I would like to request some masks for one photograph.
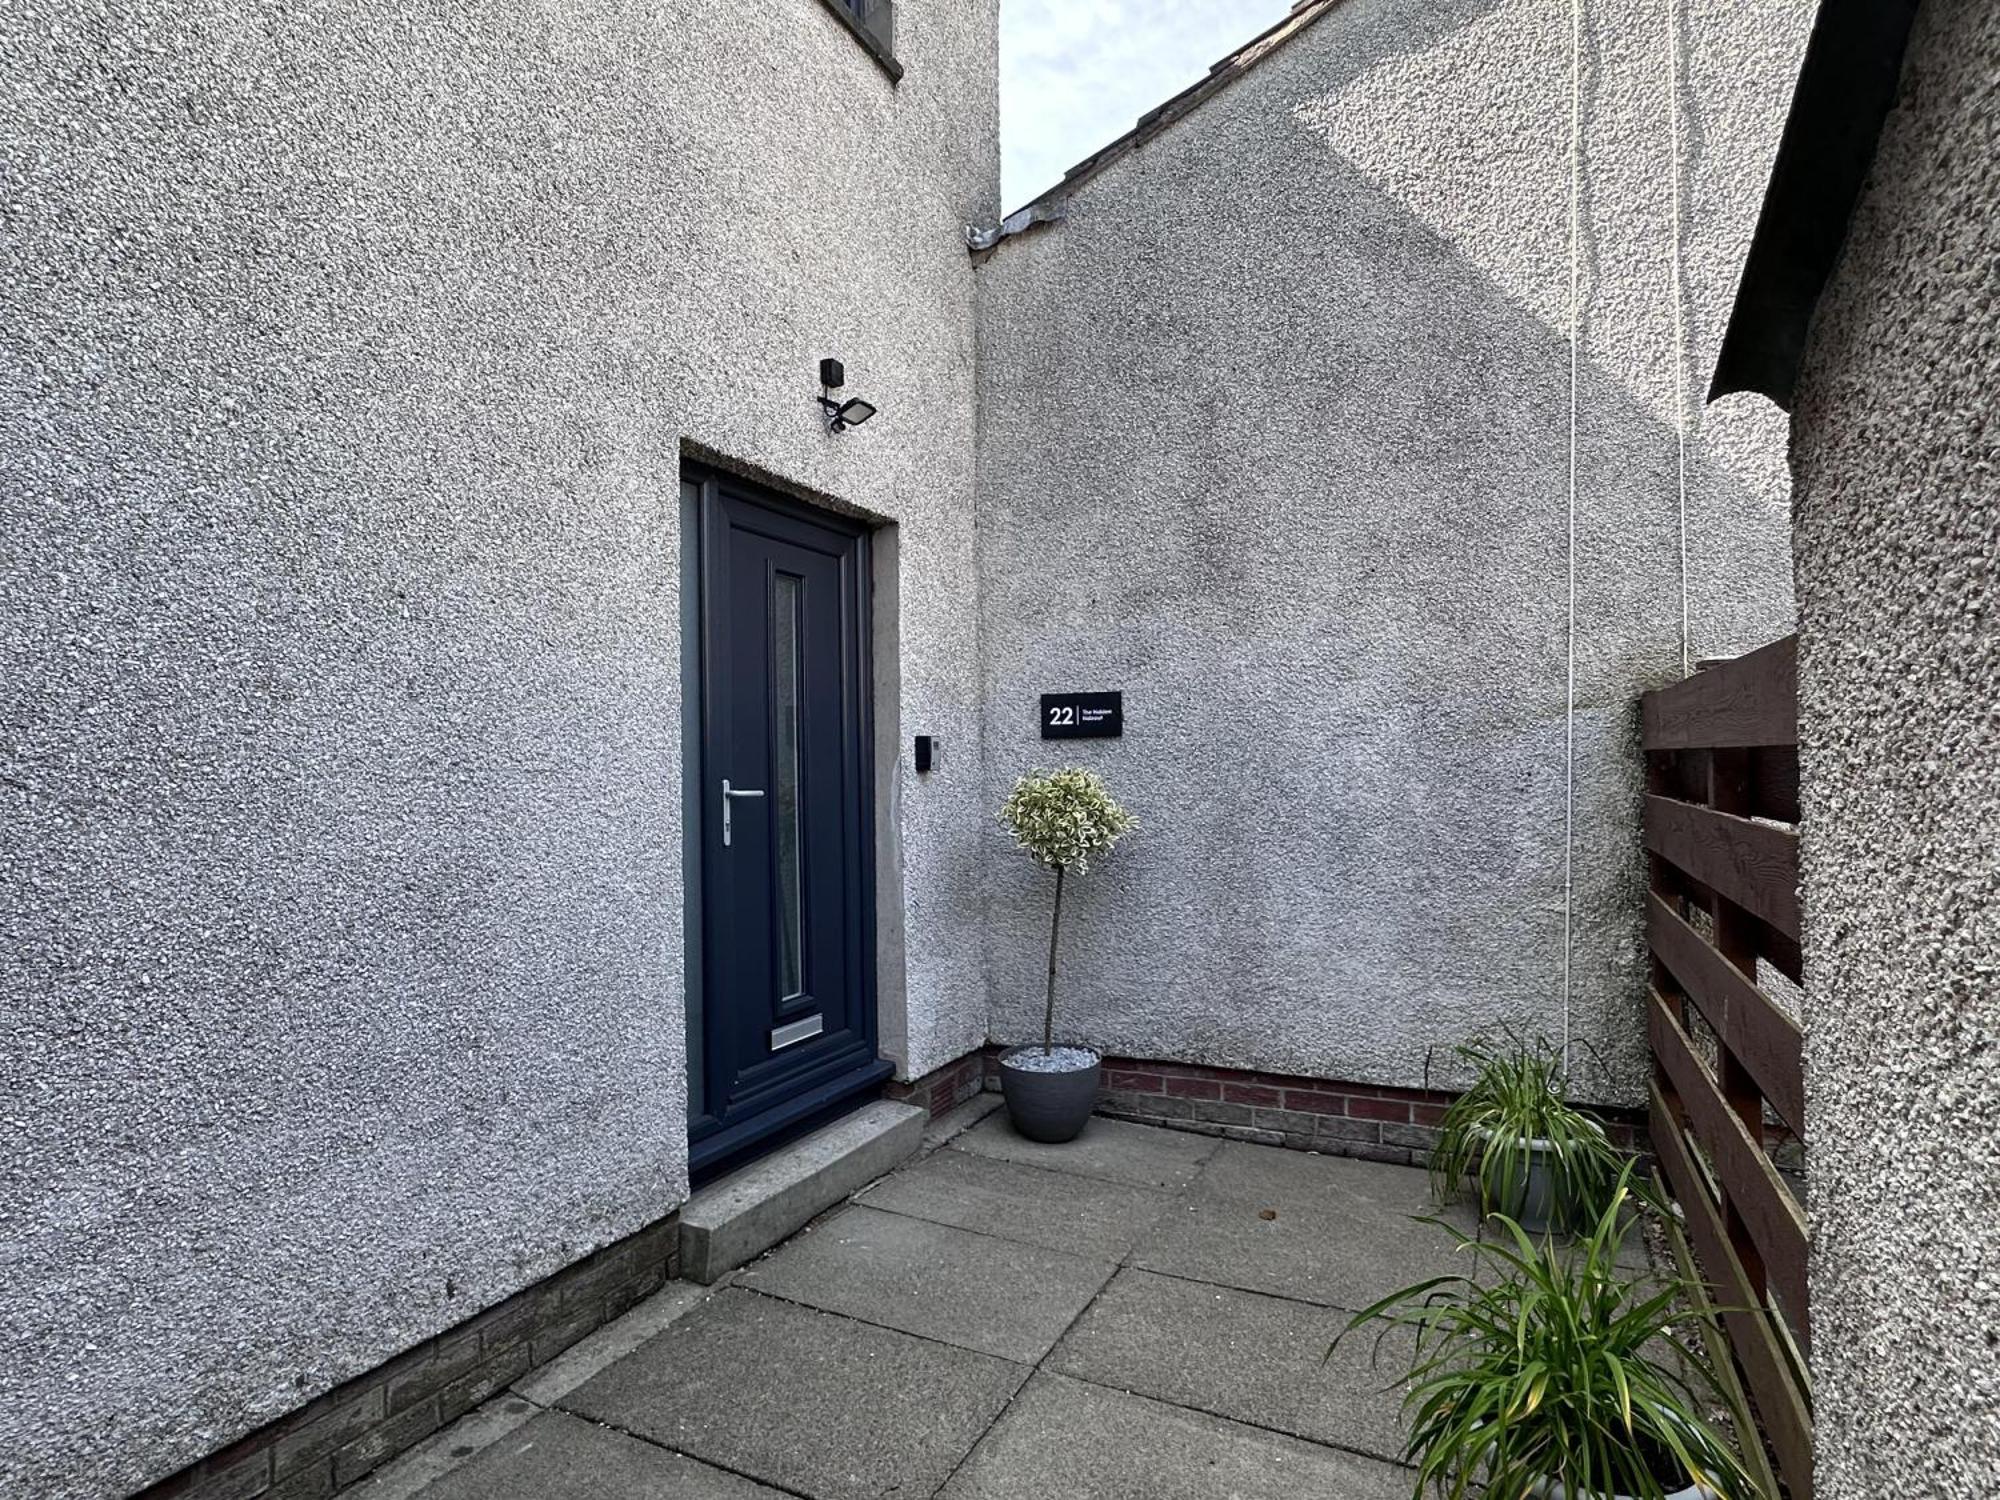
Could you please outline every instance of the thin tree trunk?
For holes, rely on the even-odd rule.
[[[1058,942],[1065,866],[1056,865],[1057,875],[1048,963],[1044,1039],[1045,1056],[1052,1053]]]

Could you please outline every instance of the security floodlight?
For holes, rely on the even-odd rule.
[[[861,398],[851,398],[845,402],[837,404],[830,398],[821,397],[821,403],[826,412],[829,430],[835,434],[860,425],[876,414],[877,408],[871,403]]]
[[[831,433],[840,433],[864,423],[877,413],[878,408],[872,403],[859,397],[840,402],[823,393],[818,399]],[[828,391],[838,389],[844,384],[844,367],[838,359],[821,359],[819,370],[822,387]]]

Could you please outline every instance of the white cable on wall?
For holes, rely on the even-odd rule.
[[[1582,126],[1581,119],[1583,0],[1572,0],[1571,60],[1570,265],[1570,392],[1568,474],[1566,674],[1561,1055],[1565,1076],[1570,1072],[1571,1050],[1574,792],[1575,742],[1576,546],[1578,435],[1580,399]]]
[[[1683,287],[1681,186],[1682,156],[1678,67],[1679,0],[1666,0],[1668,107],[1670,130],[1670,290],[1673,312],[1679,552],[1681,672],[1684,677],[1691,672],[1688,539],[1687,460],[1689,416],[1687,402],[1688,358]]]
[[[1584,142],[1581,110],[1585,0],[1572,0],[1570,78],[1571,90],[1570,233],[1570,392],[1567,516],[1567,571],[1561,1052],[1565,1075],[1570,1071],[1573,974],[1577,584],[1577,530],[1582,312],[1582,241],[1581,196]],[[1689,415],[1687,399],[1688,345],[1683,287],[1681,98],[1678,71],[1680,0],[1666,0],[1667,100],[1669,125],[1670,247],[1669,291],[1673,318],[1677,503],[1681,668],[1683,677],[1692,671],[1687,466]]]

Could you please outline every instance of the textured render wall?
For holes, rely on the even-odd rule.
[[[45,1497],[119,1495],[672,1209],[685,1195],[678,790],[677,464],[688,440],[900,522],[903,719],[976,748],[971,512],[972,289],[960,226],[995,209],[994,3],[905,8],[896,88],[815,0],[756,5],[283,5],[217,0],[118,8],[23,0],[0,18],[5,235],[0,237],[0,784],[9,852],[0,897],[0,1088],[6,1127],[0,1154],[0,1491]],[[984,1039],[974,854],[960,847],[980,788],[949,773],[900,794],[910,911],[908,1064],[919,1073]],[[839,354],[883,416],[833,442],[809,405],[820,355]]]
[[[1793,76],[1809,16],[1784,5],[1701,12],[1593,4],[1574,55],[1567,7],[1349,0],[1196,111],[1069,192],[1065,221],[1006,241],[981,271],[981,550],[991,798],[1025,766],[1070,758],[1101,766],[1146,826],[1080,889],[1066,940],[1068,1029],[1114,1052],[1403,1085],[1424,1083],[1427,1056],[1497,1022],[1561,1036],[1570,464],[1576,462],[1574,1037],[1585,1089],[1629,1102],[1643,1077],[1636,695],[1681,671],[1680,417],[1684,410],[1693,655],[1748,648],[1784,632],[1790,610],[1784,493],[1765,484],[1779,432],[1711,443],[1692,399],[1734,285],[1704,269],[1748,238],[1784,110],[1765,78]],[[996,1038],[1031,1030],[1049,891],[996,837],[991,961]],[[1034,715],[1042,689],[1124,689],[1125,740],[1044,745]],[[1571,273],[1582,303],[1572,388]],[[1680,108],[1680,214],[1674,213],[1675,101]],[[1569,234],[1572,186],[1584,233]]]
[[[1889,119],[1841,267],[1820,306],[1795,407],[1796,557],[1800,610],[1804,932],[1817,1493],[1825,1500],[1962,1500],[1988,1494],[2000,1469],[2000,669],[2000,441],[1993,418],[2000,387],[2000,120],[1992,85],[2000,66],[2000,12],[1971,0],[1931,0],[1920,12],[1905,68],[1902,108]]]

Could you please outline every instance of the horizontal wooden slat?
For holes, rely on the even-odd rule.
[[[1796,636],[1791,636],[1731,661],[1707,669],[1670,686],[1644,695],[1642,702],[1642,745],[1647,749],[1796,745],[1797,739],[1796,686]]]
[[[1677,1122],[1656,1083],[1652,1091],[1651,1140],[1684,1216],[1703,1266],[1715,1287],[1732,1344],[1748,1378],[1756,1410],[1795,1500],[1812,1500],[1813,1421],[1805,1395],[1798,1386],[1769,1314],[1758,1309],[1757,1300],[1728,1240],[1717,1205],[1690,1159]]]
[[[1804,1122],[1801,1031],[1797,1024],[1656,894],[1649,897],[1648,942],[1655,953],[1716,1032],[1721,1041],[1744,1066],[1777,1113],[1802,1135]]]
[[[1688,873],[1725,898],[1771,924],[1782,934],[1796,941],[1800,932],[1798,893],[1798,838],[1795,832],[1651,794],[1645,800],[1645,847]]]
[[[1809,1339],[1806,1273],[1808,1232],[1799,1203],[1782,1182],[1760,1141],[1753,1139],[1697,1058],[1685,1031],[1655,990],[1649,1008],[1653,1053],[1686,1110],[1692,1127],[1716,1167],[1730,1202],[1741,1218],[1764,1261],[1767,1281],[1797,1322],[1802,1342]]]
[[[1801,982],[1802,958],[1797,940],[1781,932],[1761,918],[1747,916],[1737,927],[1761,956],[1795,983]],[[1665,898],[1683,897],[1694,904],[1710,910],[1714,910],[1715,894],[1705,884],[1667,862],[1661,860],[1654,871],[1655,889]]]

